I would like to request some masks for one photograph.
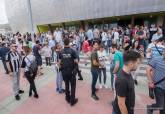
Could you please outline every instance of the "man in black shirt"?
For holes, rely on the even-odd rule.
[[[33,48],[33,53],[35,57],[36,59],[37,57],[36,61],[38,66],[38,74],[39,76],[43,75],[42,71],[41,70],[42,62],[42,58],[40,52],[41,48],[39,40],[38,41],[37,39],[36,44]]]
[[[65,92],[66,98],[65,98],[68,103],[72,106],[78,102],[78,99],[75,98],[76,82],[76,75],[77,71],[75,63],[76,64],[78,64],[77,55],[76,57],[76,52],[72,49],[70,48],[69,43],[70,42],[68,38],[65,38],[64,41],[64,48],[61,53],[59,57],[59,63],[61,66],[62,73],[63,79],[65,83]],[[71,85],[71,93],[70,95],[70,91],[69,89]]]
[[[135,98],[134,81],[131,75],[131,71],[135,71],[137,68],[140,61],[140,57],[141,57],[139,53],[134,51],[129,51],[125,53],[124,54],[124,66],[121,72],[119,77],[117,77],[115,85],[116,89],[116,97],[114,102],[113,103],[113,114],[134,114]]]

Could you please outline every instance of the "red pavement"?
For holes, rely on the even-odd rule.
[[[63,95],[57,94],[54,90],[54,80],[39,91],[40,98],[38,100],[33,98],[30,98],[19,107],[11,114],[22,114],[26,112],[26,114],[70,114],[111,114],[112,106],[111,108],[110,102],[111,102],[113,98],[112,96],[113,96],[112,92],[109,91],[111,90],[99,90],[98,95],[100,99],[99,101],[93,101],[90,96],[90,85],[89,85],[84,82],[78,82],[76,95],[79,99],[79,102],[73,107],[72,108],[69,104],[68,105],[64,99],[64,93]],[[136,108],[139,108],[137,109],[135,114],[146,114],[146,110],[142,108],[145,108],[146,104],[150,104],[151,102],[148,97],[143,95],[144,94],[139,94],[137,95],[141,98],[136,101]]]
[[[97,102],[92,100],[90,96],[90,86],[83,82],[78,82],[76,95],[79,99],[79,102],[73,107],[72,108],[69,104],[68,105],[64,99],[64,94],[62,95],[56,93],[54,88],[54,81],[51,82],[53,83],[50,83],[39,91],[40,98],[37,100],[33,98],[29,98],[26,102],[16,109],[12,114],[24,114],[22,113],[26,112],[26,114],[32,114],[36,113],[43,114],[106,114],[111,113],[110,99],[111,99],[110,96],[112,96],[112,93],[106,90],[101,90],[98,94],[99,98],[100,96],[100,101]],[[29,109],[31,110],[28,110]]]
[[[111,107],[111,102],[113,98],[113,94],[110,90],[106,89],[99,90],[97,94],[101,100],[97,101],[93,101],[90,96],[90,86],[88,83],[84,82],[77,81],[77,88],[76,95],[80,101],[73,107],[72,108],[69,104],[68,105],[64,99],[64,94],[59,94],[55,92],[55,85],[54,80],[43,87],[39,90],[39,94],[40,98],[38,99],[33,98],[29,98],[15,109],[14,110],[11,114],[111,114],[112,106]],[[0,93],[4,93],[0,95],[0,102],[6,98],[12,95],[11,80],[9,76],[5,75],[2,73],[0,73]],[[136,114],[146,114],[146,110],[142,108],[145,108],[147,104],[151,104],[151,100],[144,94],[137,93],[136,106],[137,110],[135,110]],[[26,80],[27,79],[25,79],[21,77],[21,87],[25,88],[28,84]]]
[[[2,69],[0,72],[0,93],[4,93],[2,94],[0,94],[0,102],[6,98],[12,95],[13,95],[12,86],[12,78],[10,76],[3,73],[2,74]],[[21,78],[20,83],[20,87],[24,88],[27,84],[27,82],[25,78],[21,77],[20,80]]]

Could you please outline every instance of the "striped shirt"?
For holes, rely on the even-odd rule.
[[[152,58],[155,58],[155,57],[160,57],[163,52],[163,51],[165,47],[163,45],[156,45],[156,46],[155,45],[153,47],[151,47],[152,53],[151,56],[152,56]],[[157,48],[156,47],[157,46]],[[159,51],[158,50],[159,50]],[[159,53],[160,52],[160,53]],[[161,53],[161,54],[160,53]]]
[[[10,65],[11,72],[18,72],[20,67],[20,59],[21,61],[20,56],[18,53],[19,52],[14,52],[10,51],[6,56],[6,61],[9,62],[9,67]]]
[[[159,81],[165,77],[165,58],[161,57],[156,57],[158,58],[153,58],[149,63],[149,65],[153,68],[154,74],[153,81],[155,82]],[[161,82],[160,84],[156,85],[156,87],[160,87],[160,88],[165,90],[165,81]]]

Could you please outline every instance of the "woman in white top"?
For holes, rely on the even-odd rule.
[[[46,64],[47,67],[48,65],[51,66],[51,60],[52,50],[50,46],[49,47],[48,43],[49,42],[45,43],[45,45],[42,50],[43,55],[44,53]]]
[[[97,52],[100,65],[101,65],[99,68],[99,77],[100,87],[101,89],[104,85],[105,88],[107,88],[106,83],[106,77],[107,79],[106,72],[106,59],[107,61],[106,55],[106,51],[104,49],[104,45],[101,45],[99,51]],[[104,83],[102,83],[102,78],[101,80],[102,74],[103,71],[104,81]]]
[[[24,74],[30,85],[29,92],[29,97],[33,96],[32,95],[32,91],[34,93],[34,97],[37,98],[39,98],[38,94],[36,89],[35,82],[34,80],[37,74],[37,69],[36,70],[36,71],[32,73],[30,69],[32,67],[30,67],[33,62],[35,62],[35,59],[36,61],[34,54],[33,56],[32,51],[30,47],[26,46],[24,47],[25,57],[23,59],[21,67],[22,68],[24,69]],[[36,68],[37,68],[37,64],[36,63]]]

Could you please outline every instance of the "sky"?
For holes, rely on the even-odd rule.
[[[0,24],[7,24],[8,22],[7,15],[6,14],[5,7],[4,0],[0,0]]]

